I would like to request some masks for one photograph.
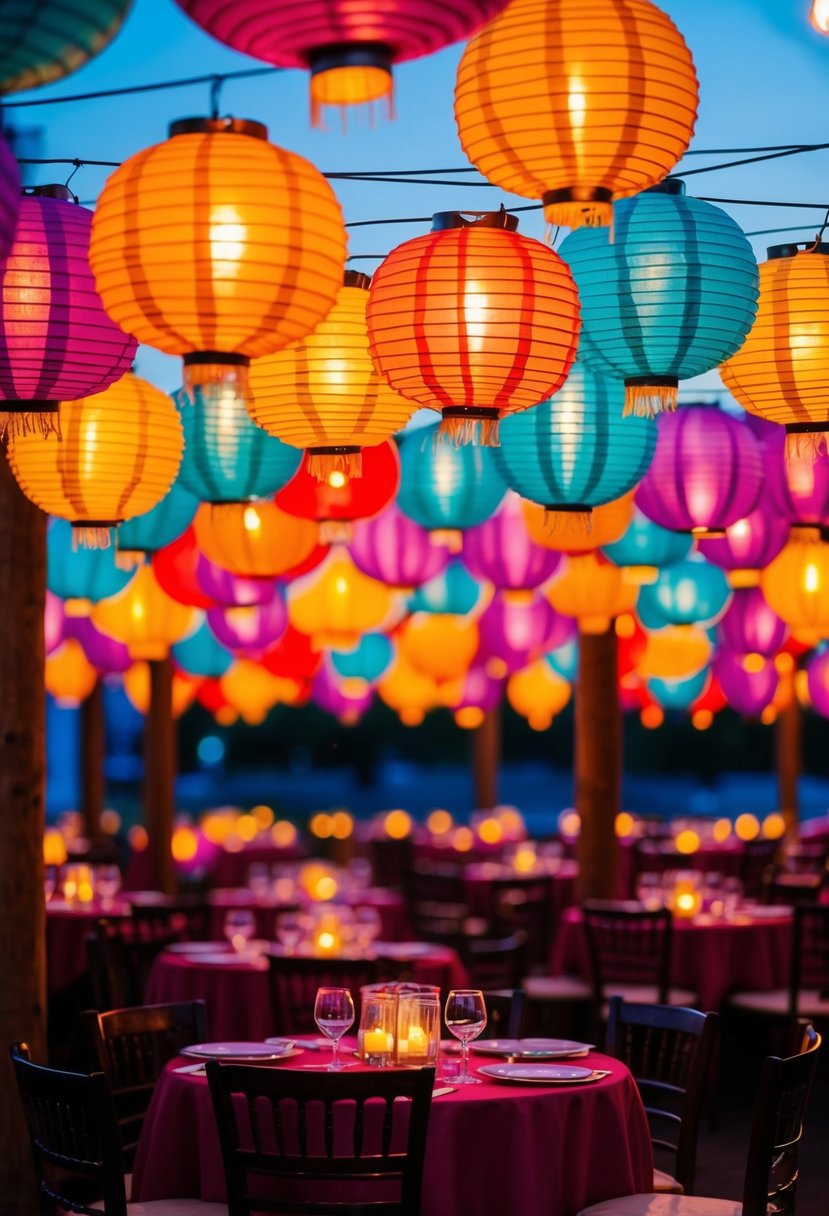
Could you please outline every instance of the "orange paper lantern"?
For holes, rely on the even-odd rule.
[[[398,654],[392,667],[377,684],[377,692],[383,702],[390,708],[396,711],[404,725],[415,726],[422,722],[426,713],[440,703],[436,681],[430,676],[419,670],[403,656]]]
[[[687,678],[696,674],[704,668],[710,659],[712,644],[705,630],[696,625],[672,625],[665,628],[647,632],[645,651],[636,668],[639,677],[646,679],[656,678],[673,680]]]
[[[199,612],[174,600],[163,591],[156,580],[152,567],[146,565],[139,568],[127,587],[116,596],[96,604],[92,614],[93,623],[105,633],[126,645],[132,658],[137,660],[163,659],[168,653],[171,645],[185,637],[197,627],[202,618]]]
[[[466,673],[476,654],[479,640],[477,625],[467,617],[444,613],[416,613],[406,621],[399,635],[399,650],[402,658],[418,671],[438,681],[456,680]]]
[[[533,730],[545,730],[550,726],[554,718],[569,702],[571,695],[571,685],[549,667],[543,658],[509,677],[506,688],[507,699],[514,710],[526,719]]]
[[[638,588],[628,582],[623,571],[598,555],[590,553],[568,556],[561,573],[548,588],[546,595],[553,607],[564,615],[576,618],[582,633],[605,633],[612,619],[623,613],[632,612],[638,596]]]
[[[526,500],[522,501],[524,520],[531,539],[539,545],[562,552],[583,552],[592,551],[618,540],[626,531],[633,517],[634,490],[606,504],[591,508],[589,519],[589,530],[578,527],[551,527],[548,517],[550,513],[541,505]]]
[[[195,534],[200,550],[211,561],[239,576],[254,578],[274,578],[302,565],[313,553],[318,541],[318,527],[315,522],[285,513],[268,499],[249,504],[201,505],[194,519]]]
[[[86,657],[80,642],[70,638],[45,659],[45,684],[47,692],[53,697],[59,706],[67,708],[76,707],[90,695],[94,688],[98,679],[98,672]]]
[[[829,545],[821,541],[819,529],[793,527],[790,540],[779,554],[762,572],[760,584],[763,595],[771,609],[803,639],[809,638],[812,643],[829,636]]]
[[[124,692],[131,705],[142,715],[146,715],[150,708],[150,670],[147,662],[136,662],[123,673],[122,678]],[[194,701],[201,681],[175,670],[172,681],[172,713],[174,718],[180,717]]]
[[[255,662],[243,659],[237,661],[233,666],[219,681],[220,690],[227,701],[249,725],[258,725],[264,721],[270,709],[279,703],[293,704],[302,696],[303,684],[293,680],[275,676]]]
[[[354,648],[363,633],[381,628],[391,617],[395,602],[392,592],[383,584],[361,573],[343,550],[336,549],[321,568],[289,588],[288,607],[290,624],[298,631],[311,637],[313,649],[349,650]]]

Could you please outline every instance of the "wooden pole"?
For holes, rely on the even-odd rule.
[[[44,616],[46,579],[46,517],[21,494],[8,466],[4,451],[0,451],[0,592],[3,604],[3,635],[0,641],[0,978],[0,1206],[5,1216],[29,1216],[38,1210],[28,1134],[8,1055],[8,1045],[15,1041],[27,1041],[36,1060],[45,1061],[46,1001],[45,915],[43,873],[43,845],[45,774]]]
[[[101,837],[100,818],[104,806],[105,794],[104,768],[105,754],[105,731],[103,693],[103,686],[99,677],[92,691],[81,706],[81,766],[84,826],[85,835],[93,842]]]
[[[786,821],[787,835],[792,836],[797,832],[799,816],[799,805],[798,782],[802,765],[802,708],[795,692],[794,671],[781,675],[781,684],[785,681],[788,686],[788,702],[778,715],[775,725],[775,758],[778,788],[778,805]]]
[[[580,634],[579,671],[576,688],[574,758],[576,808],[580,816],[581,826],[577,852],[579,866],[578,891],[580,898],[613,898],[616,894],[618,846],[615,830],[615,818],[620,808],[621,784],[622,723],[617,688],[617,638],[613,624],[603,634]]]
[[[171,659],[149,661],[150,681],[150,704],[145,723],[145,772],[143,793],[145,825],[148,832],[151,880],[153,888],[172,895],[176,889],[176,878],[171,849],[175,804],[174,788],[176,771],[176,733],[172,710],[172,692],[173,672]]]
[[[472,760],[475,806],[479,809],[490,809],[498,804],[498,789],[501,752],[501,710],[500,704],[486,713],[481,724],[472,731]]]

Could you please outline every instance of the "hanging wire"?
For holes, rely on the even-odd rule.
[[[763,154],[719,163],[714,165],[685,170],[674,171],[670,176],[685,177],[705,173],[718,171],[781,158],[829,148],[829,143],[820,143],[822,144],[798,145],[781,151],[769,152]]]
[[[197,76],[103,90],[52,98],[39,97],[31,100],[7,101],[3,98],[2,109],[23,108],[56,104],[80,102],[205,84],[212,85],[215,80],[220,77],[222,81],[255,77],[280,72],[280,67],[264,66],[257,68],[244,69],[222,73],[213,73]]]

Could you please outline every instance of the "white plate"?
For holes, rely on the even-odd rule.
[[[583,1083],[594,1079],[596,1075],[593,1069],[566,1065],[505,1063],[480,1066],[477,1071],[481,1074],[494,1080],[525,1084],[540,1084]]]
[[[571,1040],[536,1038],[523,1039],[497,1039],[473,1041],[471,1048],[474,1052],[487,1055],[508,1056],[526,1059],[558,1059],[586,1055],[593,1045]]]
[[[204,1060],[213,1059],[241,1062],[258,1061],[273,1061],[287,1058],[300,1053],[292,1044],[288,1045],[284,1039],[267,1044],[263,1042],[226,1042],[197,1044],[183,1048],[180,1054]],[[279,1051],[277,1043],[284,1049]]]
[[[230,945],[217,941],[184,941],[182,942],[174,942],[165,947],[165,952],[177,954],[216,954],[230,950]]]
[[[404,959],[422,957],[431,953],[435,948],[432,944],[418,941],[408,942],[394,942],[374,941],[371,948],[374,953],[394,959]]]

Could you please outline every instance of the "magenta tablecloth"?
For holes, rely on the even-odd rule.
[[[574,1216],[583,1207],[612,1197],[651,1190],[652,1153],[645,1113],[635,1084],[625,1065],[593,1052],[585,1062],[611,1071],[607,1079],[581,1086],[508,1086],[490,1082],[436,1098],[431,1109],[421,1216]],[[221,1202],[225,1191],[218,1139],[205,1077],[174,1072],[181,1061],[173,1061],[161,1077],[147,1117],[135,1161],[132,1196],[137,1202],[182,1196]],[[283,1068],[320,1061],[319,1053],[302,1053]]]
[[[298,846],[283,848],[274,845],[253,843],[236,852],[222,850],[212,868],[210,877],[213,885],[220,888],[241,887],[247,884],[249,868],[254,864],[276,865],[287,864],[299,860],[305,855],[304,850]]]
[[[225,914],[229,909],[242,908],[253,908],[257,921],[257,936],[268,940],[274,937],[276,916],[282,907],[291,906],[271,899],[258,899],[246,888],[215,889],[209,896],[211,936],[217,939],[223,938],[223,927]],[[350,908],[373,907],[379,912],[381,920],[380,937],[387,941],[401,941],[407,936],[407,919],[405,901],[398,892],[379,887],[366,889],[349,895],[341,901]]]
[[[109,919],[121,918],[130,914],[129,904],[119,902],[105,908],[97,901],[79,908],[56,900],[48,903],[46,917],[48,989],[50,993],[58,993],[76,981],[89,970],[89,966],[86,939],[93,931],[97,920],[103,916]]]
[[[727,920],[714,920],[701,917],[695,920],[674,919],[671,983],[690,989],[698,995],[698,1006],[704,1010],[719,1010],[731,990],[767,990],[788,985],[792,943],[792,917],[788,916],[753,920],[746,915]],[[551,971],[555,974],[588,974],[588,963],[581,913],[578,908],[570,908],[564,914],[553,953]]]
[[[206,1005],[211,1036],[216,1039],[257,1040],[273,1034],[267,962],[263,959],[249,961],[242,959],[231,965],[213,965],[179,954],[164,952],[154,962],[147,984],[146,1004],[203,999]],[[467,974],[456,952],[448,947],[430,944],[428,952],[410,961],[413,978],[420,983],[437,985],[445,992],[454,987],[464,987],[468,982]]]

